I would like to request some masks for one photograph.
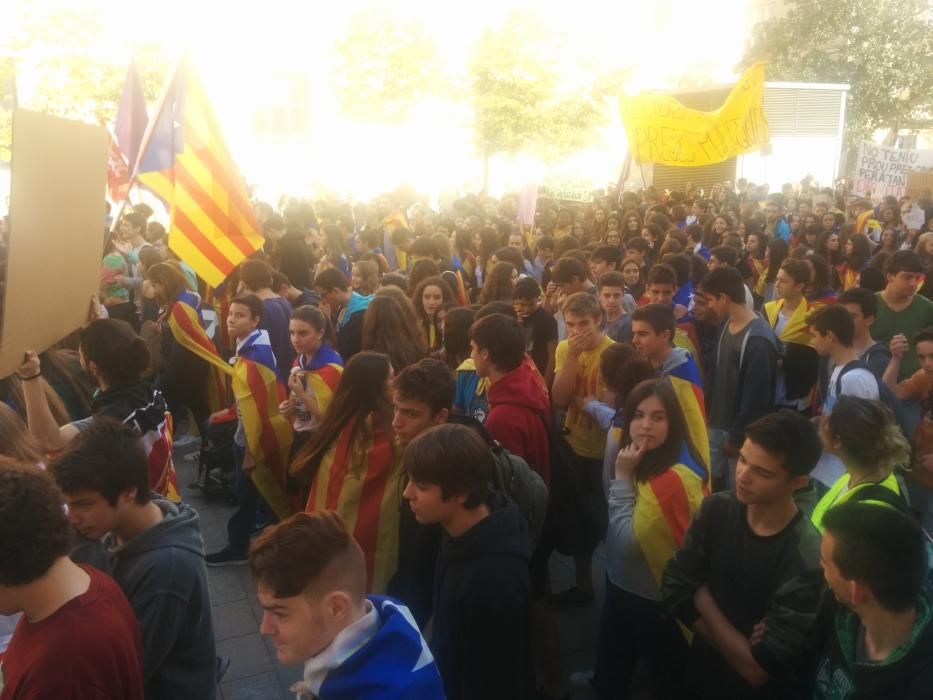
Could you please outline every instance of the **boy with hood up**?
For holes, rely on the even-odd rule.
[[[260,632],[271,639],[281,664],[304,664],[303,679],[290,688],[298,699],[355,700],[444,700],[443,685],[433,658],[408,608],[384,596],[366,595],[366,569],[363,552],[335,512],[326,512],[300,513],[264,532],[254,543],[250,555],[250,567],[258,585],[257,595],[264,610]]]
[[[471,355],[475,365],[477,376],[488,379],[487,397],[489,409],[485,425],[491,436],[511,452],[523,458],[548,484],[550,458],[546,420],[549,410],[548,393],[534,363],[526,356],[524,330],[516,319],[500,314],[493,314],[477,320],[470,329]]]
[[[142,640],[145,695],[146,699],[199,700],[215,697],[217,670],[210,598],[197,512],[188,504],[171,502],[149,491],[147,460],[142,442],[131,427],[110,419],[96,419],[50,467],[65,497],[70,523],[84,538],[101,541],[111,574],[129,601],[139,623]]]

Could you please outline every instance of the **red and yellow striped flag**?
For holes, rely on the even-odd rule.
[[[198,310],[200,303],[198,296],[192,292],[183,290],[171,308],[167,319],[170,330],[178,343],[209,363],[209,374],[206,385],[208,404],[212,413],[228,407],[226,385],[226,376],[233,374],[230,366],[219,357],[215,346],[203,328]]]
[[[367,592],[384,593],[391,578],[397,570],[398,548],[399,508],[401,501],[401,460],[396,458],[394,446],[387,430],[377,424],[374,428],[372,417],[367,417],[365,424],[353,435],[353,423],[343,428],[334,444],[324,455],[312,483],[306,510],[310,512],[332,510],[338,512],[349,530],[362,548],[367,568]]]
[[[156,117],[149,124],[134,171],[134,181],[148,188],[163,200],[171,214],[169,247],[210,286],[218,287],[241,261],[261,248],[264,240],[254,216],[244,183],[224,143],[219,127],[201,84],[187,61],[182,61],[162,96]]]

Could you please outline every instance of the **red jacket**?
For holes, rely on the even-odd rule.
[[[545,483],[549,485],[549,439],[545,421],[549,421],[549,401],[546,388],[532,361],[526,356],[525,362],[516,369],[503,375],[499,380],[489,385],[487,395],[489,410],[485,424],[491,435],[509,451],[525,459],[534,470],[540,474]]]

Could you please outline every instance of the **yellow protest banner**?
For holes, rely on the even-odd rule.
[[[672,96],[647,95],[621,98],[621,118],[628,137],[630,151],[638,163],[650,162],[676,166],[698,166],[718,163],[740,154],[756,151],[769,142],[768,128],[763,109],[765,63],[756,63],[747,69],[733,88],[722,107],[712,113],[687,108]]]

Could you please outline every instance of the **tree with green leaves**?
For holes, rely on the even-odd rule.
[[[27,71],[35,84],[28,104],[24,104],[20,93],[20,106],[63,117],[88,121],[112,123],[116,117],[127,67],[102,56],[94,49],[99,44],[103,26],[98,15],[74,9],[56,11],[52,16],[38,8],[25,14],[19,25],[14,28],[9,45],[10,55],[0,60],[0,81],[18,69]],[[169,60],[158,44],[135,44],[133,48],[147,102],[154,103],[163,88],[169,69]],[[9,160],[12,137],[11,125],[12,111],[4,105],[0,107],[0,160]]]
[[[445,81],[439,58],[436,42],[416,18],[401,23],[396,16],[386,11],[368,10],[356,14],[351,19],[346,36],[337,43],[338,63],[331,79],[343,113],[364,122],[398,123],[404,121],[412,107],[421,99],[439,96],[445,93]]]
[[[558,33],[549,31],[530,13],[513,11],[499,29],[484,32],[475,48],[470,65],[472,100],[475,117],[475,137],[478,150],[482,153],[488,170],[488,158],[497,153],[513,154],[524,151],[531,152],[548,160],[555,159],[594,144],[598,138],[597,128],[606,122],[606,111],[601,92],[591,77],[584,85],[562,85],[557,68],[558,62],[570,60]]]
[[[785,16],[761,23],[754,29],[752,41],[742,61],[742,69],[759,60],[768,61],[768,80],[843,83],[850,85],[846,117],[846,144],[851,149],[878,129],[925,128],[933,127],[933,27],[930,22],[929,0],[785,0],[791,7]]]

